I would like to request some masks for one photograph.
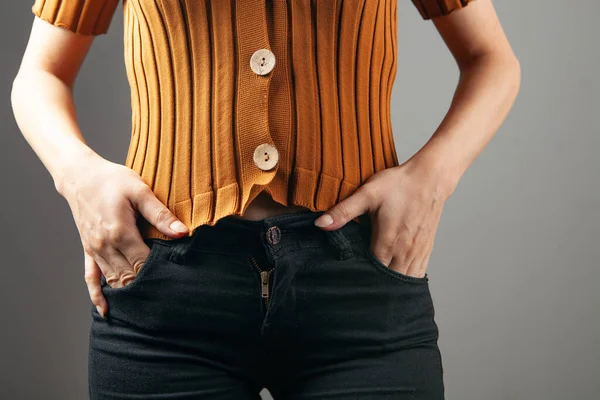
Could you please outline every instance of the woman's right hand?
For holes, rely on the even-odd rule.
[[[110,162],[95,154],[86,160],[84,165],[79,165],[71,170],[55,185],[57,190],[68,202],[73,214],[81,239],[84,250],[85,262],[85,279],[91,299],[102,316],[106,316],[108,306],[101,290],[101,274],[105,276],[107,284],[116,288],[125,286],[132,281],[143,266],[151,250],[144,242],[136,223],[137,211],[151,224],[170,237],[179,238],[188,232],[188,228],[156,197],[151,189],[135,171],[123,165]]]
[[[79,34],[50,23],[35,16],[28,43],[11,91],[11,102],[17,123],[25,138],[54,179],[55,188],[68,201],[81,237],[85,255],[85,278],[92,302],[96,305],[100,314],[106,315],[108,307],[101,290],[101,273],[105,276],[108,284],[114,287],[121,287],[128,284],[142,267],[150,251],[142,237],[136,223],[137,218],[136,211],[140,212],[145,219],[167,236],[175,238],[187,235],[189,229],[182,223],[182,230],[170,225],[178,220],[164,204],[156,197],[151,189],[135,171],[123,165],[113,163],[104,159],[87,146],[77,123],[73,94],[74,82],[95,36]]]

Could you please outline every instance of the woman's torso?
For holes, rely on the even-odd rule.
[[[233,215],[230,217],[252,220],[259,220],[270,216],[300,211],[310,211],[310,209],[306,207],[291,205],[283,205],[273,200],[271,196],[265,192],[261,192],[255,199],[251,201],[245,212],[241,216]]]
[[[392,0],[292,0],[287,2],[259,0],[221,1],[196,0],[183,2],[126,0],[124,4],[125,33],[125,59],[132,96],[132,138],[126,164],[140,174],[157,195],[187,226],[211,225],[228,214],[250,219],[299,210],[327,210],[351,194],[374,173],[398,164],[391,127],[390,98],[397,65],[396,42],[396,2]],[[155,228],[141,225],[144,237],[164,237]],[[256,68],[263,56],[268,63],[266,68]]]

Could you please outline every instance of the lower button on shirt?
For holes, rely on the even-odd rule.
[[[258,49],[252,56],[250,60],[250,66],[253,72],[259,75],[265,75],[270,73],[273,69],[275,65],[275,54],[268,49]]]
[[[270,170],[274,168],[278,162],[279,158],[279,154],[277,149],[271,144],[266,143],[260,145],[256,147],[254,154],[253,159],[256,165],[262,170]]]

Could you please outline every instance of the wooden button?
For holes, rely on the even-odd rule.
[[[271,144],[266,143],[258,146],[255,150],[253,159],[256,165],[262,170],[270,170],[274,168],[277,164],[279,159],[279,154],[277,149]]]
[[[252,56],[250,60],[250,66],[253,72],[259,75],[266,75],[270,73],[273,69],[275,65],[275,56],[270,50],[266,49],[258,49]]]

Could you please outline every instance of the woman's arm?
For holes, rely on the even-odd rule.
[[[15,118],[22,133],[51,175],[57,190],[69,203],[80,235],[85,255],[85,278],[91,299],[98,309],[99,313],[104,315],[107,310],[107,304],[102,294],[100,284],[101,273],[105,276],[108,284],[115,287],[124,286],[132,280],[143,265],[150,251],[144,242],[136,225],[137,211],[165,234],[175,238],[183,236],[189,231],[154,194],[137,173],[126,166],[110,162],[101,157],[86,145],[77,122],[72,90],[76,77],[93,41],[94,35],[84,35],[56,26],[36,17],[20,68],[14,81],[11,96]],[[75,7],[75,3],[64,0],[61,5]],[[176,230],[178,226],[170,224],[179,222],[182,229]]]
[[[373,223],[371,250],[389,268],[410,276],[421,277],[425,275],[444,203],[454,190],[460,177],[489,141],[505,118],[515,99],[520,86],[520,67],[503,31],[490,0],[473,0],[465,3],[454,0],[412,0],[419,6],[423,16],[432,18],[437,29],[455,58],[460,70],[459,83],[447,114],[429,141],[414,155],[401,165],[375,173],[351,195],[340,202],[315,221],[324,230],[335,230],[361,214],[368,213]],[[457,7],[448,12],[451,6]]]
[[[452,193],[460,178],[491,139],[506,117],[515,100],[520,87],[520,65],[506,37],[490,0],[475,0],[462,10],[432,20],[455,59],[460,71],[460,78],[449,110],[429,141],[408,162],[419,169],[430,170],[445,187],[444,191],[448,197]]]
[[[16,122],[25,138],[50,173],[58,191],[62,192],[64,180],[68,171],[81,165],[82,160],[97,156],[86,144],[77,124],[72,92],[75,79],[95,36],[87,35],[78,35],[64,29],[57,28],[35,17],[29,40],[18,72],[13,84],[11,99]]]

